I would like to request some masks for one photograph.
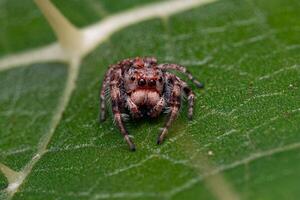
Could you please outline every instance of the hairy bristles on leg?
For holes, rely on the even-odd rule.
[[[181,84],[180,79],[179,79],[174,75],[168,75],[169,83],[170,81],[173,85],[169,101],[170,109],[170,113],[168,118],[163,129],[159,135],[157,140],[157,144],[161,144],[163,141],[166,135],[167,135],[168,129],[176,118],[178,114],[181,103]]]
[[[165,107],[164,110],[163,114],[164,113],[165,114],[169,114],[171,110],[171,107],[167,106],[169,107]]]
[[[193,111],[194,105],[195,95],[192,90],[188,87],[187,83],[181,80],[181,82],[183,89],[184,92],[187,97],[188,103],[188,117],[191,121],[193,116]]]
[[[106,100],[108,98],[110,98],[110,88],[108,87],[106,87],[105,92],[105,96]]]
[[[194,94],[191,94],[190,96],[189,94],[188,101],[189,106],[188,111],[188,116],[189,120],[192,120],[193,118],[193,114],[194,100]]]
[[[121,113],[121,117],[123,122],[125,122],[129,121],[129,117],[130,118],[128,114],[124,113]]]
[[[157,142],[157,144],[162,144],[162,141],[163,143],[165,137],[167,134],[168,130],[172,123],[176,118],[178,114],[179,107],[175,106],[176,107],[172,107],[171,110],[169,117],[169,118],[166,123],[164,128],[162,130],[158,137]]]
[[[101,86],[100,97],[100,113],[99,120],[101,121],[105,121],[106,117],[106,103],[105,101],[107,93],[107,89],[109,85],[110,81],[110,78],[111,72],[114,70],[110,68],[106,73]]]
[[[193,76],[184,66],[176,64],[162,64],[158,65],[158,69],[159,68],[163,70],[175,70],[180,72],[186,75],[190,81],[191,80],[198,88],[203,88],[204,86],[204,84],[194,78]]]
[[[111,78],[110,85],[110,92],[112,103],[112,109],[115,121],[115,122],[128,145],[131,151],[135,151],[135,146],[133,142],[130,139],[128,135],[128,133],[123,123],[120,111],[119,105],[121,92],[120,91],[119,85],[121,77],[121,70],[116,71]]]
[[[106,117],[106,93],[109,83],[109,79],[105,80],[103,81],[105,82],[103,82],[101,91],[100,96],[100,121],[105,121]]]

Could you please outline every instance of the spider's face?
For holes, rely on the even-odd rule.
[[[163,89],[165,81],[164,74],[161,69],[157,68],[157,63],[150,59],[145,58],[147,59],[136,59],[132,66],[126,71],[124,75],[125,83],[125,88],[128,93],[141,90],[146,91],[151,91],[156,92],[160,94],[162,94]]]

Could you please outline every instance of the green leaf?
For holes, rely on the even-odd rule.
[[[64,113],[44,153],[30,171],[13,199],[107,199],[111,198],[130,199],[231,199],[236,197],[242,199],[296,199],[300,195],[298,187],[300,183],[300,134],[300,104],[300,38],[300,5],[298,1],[274,0],[270,1],[256,0],[247,1],[231,0],[224,0],[197,7],[185,12],[167,17],[153,19],[133,25],[118,31],[82,60],[76,86]],[[168,138],[163,145],[157,146],[155,142],[159,129],[164,123],[164,117],[151,121],[129,121],[126,125],[133,136],[138,149],[135,153],[129,152],[127,146],[114,125],[110,116],[106,122],[98,125],[98,95],[103,76],[109,65],[125,58],[149,55],[156,56],[160,62],[182,63],[199,79],[206,84],[205,89],[200,91],[190,83],[197,96],[193,122],[186,118],[187,107],[185,102],[182,108],[181,113],[169,132]],[[52,118],[56,113],[70,70],[66,69],[67,64],[53,63],[40,63],[0,72],[0,162],[17,172],[22,171],[38,151],[40,140],[50,131]],[[0,30],[0,55],[4,57],[20,50],[24,51],[44,45],[56,40],[47,23],[31,1],[26,1],[23,6],[14,1],[8,1],[0,4],[1,21]],[[77,1],[68,4],[63,1],[54,1],[59,9],[75,24],[82,27],[133,6],[139,2],[110,3],[106,1],[100,5],[95,1],[89,0],[90,4]],[[8,182],[4,176],[0,175],[0,188],[4,199]],[[14,10],[24,10],[23,14],[13,15]]]

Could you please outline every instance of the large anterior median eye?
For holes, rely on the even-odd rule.
[[[130,79],[132,80],[130,81],[134,81],[135,79],[136,78],[132,76]]]

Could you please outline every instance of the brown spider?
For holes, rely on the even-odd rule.
[[[194,101],[195,95],[185,82],[175,75],[171,73],[167,72],[167,70],[176,70],[185,74],[198,88],[203,88],[203,84],[198,81],[189,73],[185,67],[175,64],[157,64],[156,58],[152,57],[138,57],[134,59],[126,59],[114,65],[111,65],[105,75],[100,94],[100,120],[103,121],[106,119],[105,105],[105,97],[106,89],[109,88],[114,119],[117,125],[129,146],[130,150],[135,151],[135,146],[129,136],[128,132],[124,126],[121,113],[129,112],[132,118],[136,119],[146,117],[155,118],[163,111],[169,111],[169,117],[157,140],[157,144],[161,144],[163,141],[172,122],[177,116],[181,104],[182,90],[187,97],[189,106],[188,113],[189,119],[192,119]]]

